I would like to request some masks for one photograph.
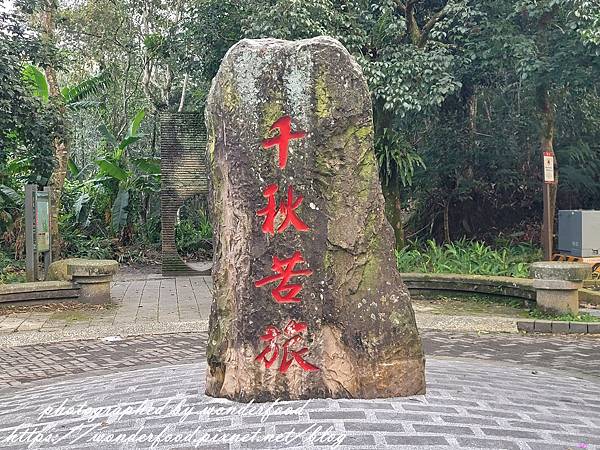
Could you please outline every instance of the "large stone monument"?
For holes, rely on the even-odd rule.
[[[328,36],[293,42],[269,39],[241,41],[229,50],[212,85],[206,108],[209,159],[211,166],[211,199],[215,225],[214,290],[207,355],[208,362],[207,395],[242,401],[264,401],[326,397],[366,398],[404,396],[425,392],[424,357],[408,293],[396,270],[392,229],[384,217],[384,205],[373,148],[372,102],[361,69],[341,44]]]

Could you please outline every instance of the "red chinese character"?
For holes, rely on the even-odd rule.
[[[305,371],[315,371],[319,370],[319,368],[308,362],[301,357],[308,352],[308,348],[304,347],[297,351],[289,350],[292,356],[288,359],[288,347],[297,344],[301,344],[304,340],[303,336],[297,335],[285,342],[283,347],[284,351],[281,363],[279,369],[280,373],[285,373],[294,361]]]
[[[279,212],[285,218],[277,229],[277,233],[281,233],[292,224],[298,231],[308,231],[309,227],[298,217],[295,211],[301,204],[304,196],[300,195],[294,200],[293,195],[293,188],[289,186],[287,192],[287,199],[286,203],[280,203]],[[257,212],[257,216],[266,216],[262,226],[262,232],[274,235],[274,221],[277,214],[275,195],[279,187],[275,184],[271,184],[264,189],[263,195],[267,200],[267,206]]]
[[[276,274],[255,282],[255,286],[258,288],[273,282],[280,281],[278,285],[271,291],[272,295],[276,302],[281,303],[296,303],[302,301],[295,296],[301,291],[302,287],[300,284],[287,284],[292,277],[299,276],[310,276],[313,272],[309,269],[294,271],[295,264],[304,262],[301,253],[296,251],[291,258],[281,260],[274,255],[273,260],[272,269]]]
[[[279,373],[286,373],[289,368],[294,361],[305,371],[314,371],[319,370],[319,368],[304,360],[302,356],[308,352],[308,348],[305,347],[298,350],[292,350],[290,347],[300,344],[304,341],[304,337],[300,334],[306,332],[309,326],[304,322],[297,322],[291,319],[284,329],[283,334],[287,339],[283,345],[284,350],[282,360],[279,369]],[[265,362],[265,368],[270,368],[279,354],[279,346],[277,343],[277,339],[282,336],[281,330],[271,325],[265,329],[265,334],[259,338],[262,341],[270,342],[259,355],[254,360]],[[288,351],[292,355],[288,359]],[[266,357],[271,352],[271,358]]]
[[[265,330],[265,334],[260,337],[260,340],[269,343],[259,355],[254,359],[264,361],[266,368],[270,368],[271,366],[276,360],[279,354],[279,348],[276,342],[278,338],[281,334],[280,330],[274,326],[268,326]],[[272,353],[271,358],[267,358],[268,353]]]
[[[279,150],[279,166],[282,170],[286,167],[287,161],[289,142],[292,139],[298,139],[303,137],[307,134],[301,131],[297,132],[291,132],[291,118],[288,116],[283,116],[276,121],[270,128],[271,131],[277,129],[279,130],[279,135],[272,138],[269,138],[262,141],[262,145],[264,149],[268,149],[277,146]]]

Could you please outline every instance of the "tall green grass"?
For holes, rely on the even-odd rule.
[[[530,244],[520,244],[496,249],[482,242],[476,241],[462,240],[440,245],[431,239],[423,243],[412,241],[404,248],[396,253],[398,269],[402,272],[449,273],[523,277],[529,277],[529,263],[541,260],[542,255],[539,249]]]

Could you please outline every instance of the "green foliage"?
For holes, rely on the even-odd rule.
[[[387,184],[394,183],[396,179],[405,187],[411,185],[416,167],[426,168],[423,160],[419,154],[415,152],[402,134],[386,127],[377,138],[375,145],[375,150],[379,165],[381,174],[381,179]]]
[[[4,31],[0,32],[0,79],[2,83],[0,91],[0,178],[9,177],[16,166],[14,161],[19,161],[20,171],[16,175],[21,179],[45,185],[50,176],[53,165],[52,146],[53,139],[62,131],[62,121],[55,105],[50,102],[43,102],[31,94],[32,79],[23,74],[27,62],[42,60],[46,55],[41,52],[39,39],[24,25],[24,18],[20,15],[0,12],[0,28]],[[31,73],[34,79],[39,77],[39,74]],[[0,184],[8,184],[0,179]]]
[[[124,189],[119,189],[111,210],[111,226],[113,231],[117,233],[123,229],[127,224],[128,211],[129,203],[129,191]]]
[[[7,254],[0,250],[0,284],[4,284],[21,282],[25,282],[25,277],[24,262],[21,260],[17,261],[13,259]]]
[[[105,191],[110,193],[111,200],[110,215],[110,224],[114,233],[123,237],[122,233],[131,223],[130,211],[132,207],[131,201],[135,198],[139,199],[140,195],[146,195],[158,192],[160,184],[160,167],[158,161],[150,158],[129,158],[128,150],[131,145],[141,139],[139,132],[142,121],[145,115],[144,111],[140,110],[131,121],[126,136],[119,142],[104,124],[100,128],[107,146],[104,158],[95,160],[99,170],[94,182],[102,186]],[[76,206],[84,202],[77,200]]]
[[[573,322],[600,322],[600,317],[592,315],[588,313],[582,313],[578,315],[568,314],[555,314],[543,311],[537,307],[529,312],[529,317],[542,320],[566,321]]]
[[[53,169],[52,147],[55,136],[64,136],[67,123],[71,152],[61,218],[69,252],[85,252],[85,239],[92,240],[95,254],[124,254],[123,246],[135,243],[153,248],[158,244],[160,229],[158,193],[160,180],[158,119],[160,111],[178,109],[184,79],[188,80],[185,110],[201,110],[212,80],[226,51],[242,37],[298,39],[327,34],[339,39],[357,60],[366,76],[373,99],[376,154],[388,202],[386,209],[396,213],[395,223],[408,219],[405,234],[427,239],[477,238],[490,242],[503,231],[527,241],[538,237],[541,214],[540,134],[545,128],[540,116],[540,93],[548,93],[555,118],[554,144],[559,170],[558,208],[600,209],[600,95],[597,89],[600,72],[599,6],[595,0],[520,0],[516,2],[491,0],[342,1],[334,0],[261,0],[243,3],[236,0],[170,0],[140,4],[132,0],[87,0],[58,3],[56,42],[41,41],[34,26],[39,17],[1,13],[0,62],[0,239],[15,254],[21,253],[21,199],[23,182],[47,183]],[[524,273],[511,243],[505,258],[500,250],[483,251],[484,247],[454,243],[450,247],[415,244],[399,253],[399,259],[425,270],[447,270]],[[208,252],[209,231],[201,226],[203,218],[182,217],[177,238],[183,255]],[[50,61],[58,70],[62,98],[50,99],[44,69]],[[470,258],[481,258],[482,267],[475,267]]]
[[[185,259],[189,259],[193,260],[204,259],[212,255],[212,241],[213,233],[212,224],[206,209],[206,205],[198,199],[191,199],[186,202],[179,212],[180,219],[176,227],[176,244],[178,252]]]
[[[199,224],[190,219],[178,222],[176,229],[176,244],[178,252],[186,259],[203,259],[212,256],[212,227],[210,221],[205,221]]]
[[[574,7],[573,11],[574,15],[579,21],[578,30],[584,42],[597,46],[600,46],[600,4],[595,0],[574,0],[572,2]]]
[[[61,94],[63,102],[71,109],[76,109],[101,106],[102,102],[89,99],[95,97],[107,89],[113,81],[112,74],[106,70],[89,77],[74,85],[66,86],[61,89]]]
[[[66,246],[64,250],[66,256],[94,259],[115,259],[117,254],[116,249],[111,240],[101,235],[90,236],[74,230],[68,229],[68,227],[63,227],[62,233],[65,240]]]
[[[32,95],[41,99],[43,103],[48,103],[49,99],[49,90],[48,85],[45,74],[38,68],[32,65],[26,65],[23,70],[23,77],[25,82],[30,84],[32,91]]]
[[[451,273],[481,275],[524,277],[529,277],[529,263],[540,260],[541,254],[537,249],[528,243],[501,249],[495,249],[481,242],[462,240],[441,245],[432,240],[428,240],[423,244],[412,242],[406,247],[396,252],[398,269],[402,272]]]

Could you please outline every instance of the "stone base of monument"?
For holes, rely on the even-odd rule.
[[[532,285],[536,290],[536,301],[539,308],[545,311],[562,314],[570,314],[577,315],[579,312],[579,297],[578,290],[583,287],[583,282],[591,273],[591,268],[588,264],[567,262],[551,261],[553,262],[540,262],[532,264],[531,269],[531,275],[534,280]]]
[[[117,261],[111,260],[73,260],[67,264],[67,273],[80,288],[79,293],[79,301],[83,303],[98,304],[110,303],[110,284],[114,275],[118,269],[118,265]]]

